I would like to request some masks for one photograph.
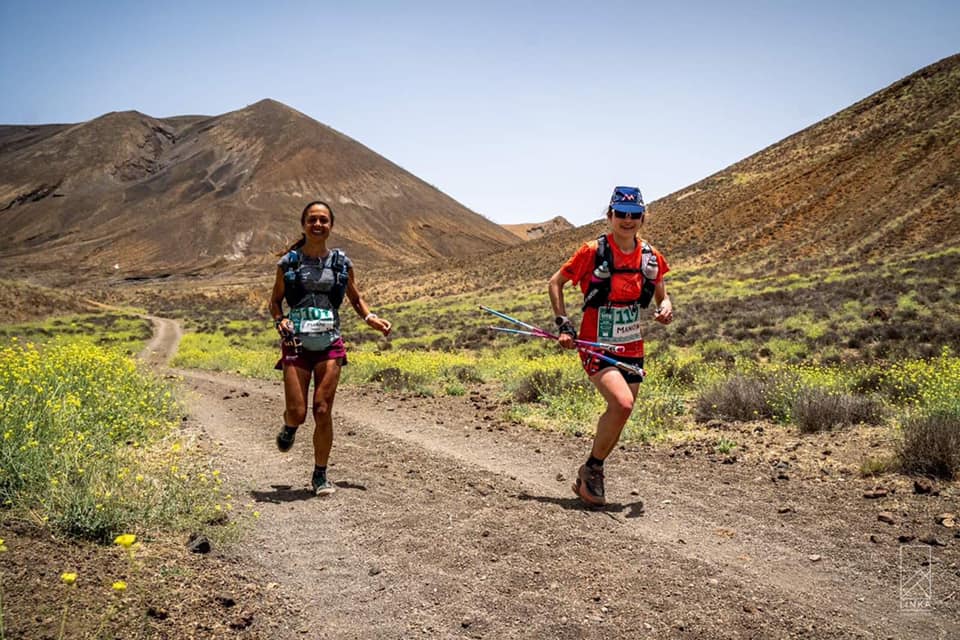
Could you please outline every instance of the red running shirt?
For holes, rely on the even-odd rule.
[[[592,273],[595,268],[595,258],[599,242],[593,240],[582,245],[561,268],[561,274],[570,281],[578,285],[584,295],[588,289]],[[617,307],[629,306],[629,301],[637,300],[640,296],[644,277],[639,273],[614,273],[611,277],[610,306]],[[606,234],[607,242],[612,252],[615,267],[619,269],[640,269],[642,255],[642,239],[637,236],[635,250],[628,254],[621,251],[613,240],[612,234]],[[581,340],[596,341],[598,333],[599,309],[588,307],[584,312],[578,336]],[[621,355],[628,357],[643,357],[644,353],[643,339],[623,344],[625,350]],[[652,249],[658,260],[659,270],[655,283],[659,284],[670,269],[663,255],[657,250]]]

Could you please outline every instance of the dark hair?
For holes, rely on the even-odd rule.
[[[333,226],[335,219],[334,211],[330,205],[323,201],[316,200],[308,203],[302,211],[300,219],[301,227],[305,224],[308,211],[314,206],[323,206],[329,211],[331,226]],[[306,236],[302,233],[300,239],[290,246],[285,253],[298,249],[304,245],[306,241]]]
[[[327,203],[323,201],[316,200],[309,203],[305,206],[301,214],[301,225],[305,224],[307,214],[310,208],[317,205],[322,206],[326,208],[330,214],[331,221],[331,225],[333,225],[335,218],[333,210],[331,206]]]

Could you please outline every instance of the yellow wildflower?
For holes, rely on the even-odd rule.
[[[0,538],[0,553],[6,552],[7,548],[4,543],[4,539]]]
[[[125,548],[129,549],[136,541],[136,536],[133,534],[123,534],[116,537],[114,543]]]
[[[112,587],[115,591],[119,592],[123,591],[127,589],[127,585],[125,581],[120,580],[113,582]]]
[[[65,572],[61,574],[61,579],[64,584],[69,585],[74,585],[77,579],[77,573],[71,572]]]

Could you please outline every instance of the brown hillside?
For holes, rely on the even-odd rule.
[[[136,112],[111,113],[77,125],[0,126],[0,267],[8,274],[38,273],[70,263],[69,273],[77,279],[111,275],[129,277],[174,272],[259,270],[299,234],[299,211],[309,199],[330,201],[336,213],[336,242],[358,260],[369,263],[408,264],[432,257],[467,254],[517,243],[513,235],[346,136],[270,99],[216,117],[188,116],[158,119]],[[45,260],[35,260],[41,249]]]
[[[717,263],[736,255],[739,270],[754,261],[763,270],[790,271],[806,266],[855,263],[867,258],[902,255],[954,246],[960,242],[960,54],[920,70],[848,108],[697,183],[652,203],[643,233],[663,250],[672,264]],[[430,288],[453,291],[456,282],[469,282],[480,288],[546,279],[583,242],[605,231],[605,219],[500,251],[479,265],[463,260],[439,261],[431,265]],[[391,286],[378,293],[385,296],[422,287],[421,268],[392,274]]]
[[[541,238],[547,235],[574,227],[571,223],[561,216],[557,216],[547,221],[540,223],[504,224],[503,227],[521,239],[526,241]]]
[[[770,256],[776,264],[786,258],[809,258],[838,264],[891,253],[907,253],[956,245],[960,231],[960,55],[956,55],[918,71],[846,109],[691,186],[656,202],[650,230],[677,257],[713,260],[732,253]]]

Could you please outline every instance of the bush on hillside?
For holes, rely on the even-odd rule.
[[[802,433],[811,433],[836,427],[861,423],[878,424],[883,418],[883,405],[872,397],[855,395],[827,390],[815,387],[805,387],[800,389],[794,398],[791,408],[791,417]]]
[[[904,420],[902,427],[902,437],[898,445],[898,453],[902,469],[907,472],[934,476],[952,480],[960,471],[960,416],[957,412],[946,409],[939,409],[931,412],[911,415]]]
[[[744,421],[773,417],[773,411],[768,401],[769,382],[761,378],[736,375],[706,389],[697,399],[695,407],[695,417],[697,421],[704,422],[714,418]]]

